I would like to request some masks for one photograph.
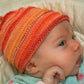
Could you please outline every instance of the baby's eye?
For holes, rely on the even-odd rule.
[[[60,46],[64,46],[65,45],[65,41],[63,41],[58,45]]]
[[[72,39],[75,40],[75,36],[72,36]]]

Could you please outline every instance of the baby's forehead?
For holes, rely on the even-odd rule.
[[[52,29],[47,37],[47,39],[51,40],[55,39],[56,40],[57,39],[58,41],[58,39],[63,37],[64,36],[73,35],[73,31],[71,25],[66,21],[64,21],[62,22],[57,25],[52,28],[54,29]]]
[[[51,34],[54,33],[57,35],[58,33],[58,35],[68,33],[73,33],[72,27],[69,22],[65,21],[64,21],[53,27],[52,31],[51,29]]]

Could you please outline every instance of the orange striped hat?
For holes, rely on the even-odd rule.
[[[18,69],[20,73],[24,73],[23,72],[25,68],[32,56],[35,52],[41,43],[45,38],[48,33],[49,33],[52,28],[60,22],[65,20],[69,21],[69,17],[66,15],[61,15],[60,13],[52,11],[53,10],[43,9],[34,7],[22,8],[24,7],[17,9],[19,10],[12,11],[8,13],[3,17],[0,17],[2,20],[0,24],[0,42],[1,50],[4,54],[4,55],[8,60],[11,64],[12,64]]]

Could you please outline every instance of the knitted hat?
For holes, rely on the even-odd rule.
[[[60,22],[64,21],[65,20],[69,21],[69,17],[66,15],[61,15],[60,13],[52,11],[53,10],[44,9],[33,7],[23,8],[23,7],[17,10],[13,11],[12,11],[8,13],[3,17],[2,16],[2,20],[0,24],[0,41],[1,51],[3,51],[4,55],[8,60],[8,61],[16,67],[19,71],[21,73],[23,72],[25,68],[32,56],[35,52],[39,46],[45,38],[49,32],[50,32],[52,28]]]

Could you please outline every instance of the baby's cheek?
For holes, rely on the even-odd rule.
[[[71,75],[72,72],[76,70],[75,67],[76,69],[75,65],[75,61],[74,60],[70,60],[72,61],[67,62],[67,65],[65,65],[65,74],[67,75]]]
[[[68,65],[63,67],[65,74],[65,76],[71,75],[72,71],[73,73],[74,67],[73,65],[70,65],[66,64]]]

